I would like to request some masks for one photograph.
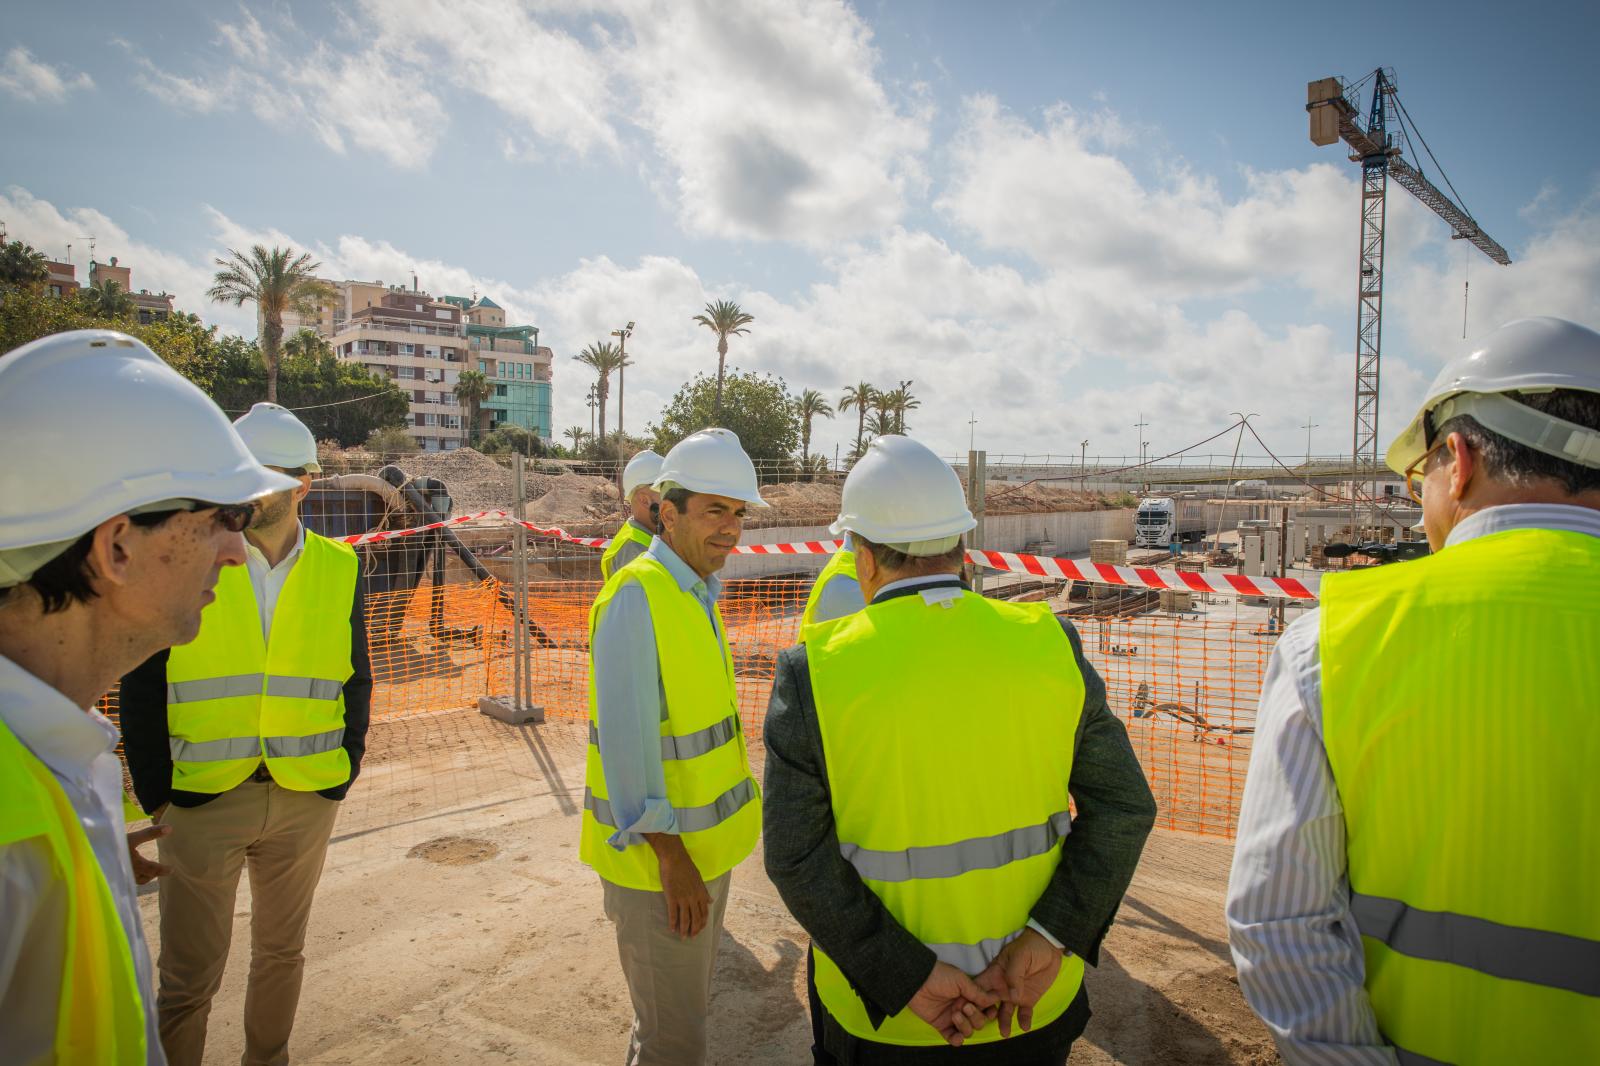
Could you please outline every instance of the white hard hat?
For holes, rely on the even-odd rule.
[[[1544,413],[1501,394],[1514,391],[1538,393],[1559,389],[1600,392],[1600,334],[1576,323],[1551,317],[1518,318],[1487,335],[1469,354],[1446,365],[1434,381],[1417,415],[1389,447],[1385,463],[1400,475],[1426,452],[1429,427],[1436,429],[1455,416],[1469,415],[1489,430],[1544,453],[1589,467],[1600,467],[1600,432]]]
[[[249,412],[233,422],[234,428],[258,462],[265,466],[289,470],[302,468],[309,472],[320,472],[314,435],[290,410],[274,403],[261,402],[253,405]]]
[[[625,501],[630,498],[635,489],[652,485],[659,476],[664,458],[650,449],[635,454],[625,466],[622,479],[622,496]]]
[[[755,507],[770,507],[760,496],[754,465],[743,449],[736,434],[725,428],[709,428],[692,433],[672,447],[662,461],[662,466],[652,486],[664,492],[672,486],[680,486],[694,492],[718,495],[741,500]]]
[[[925,445],[903,435],[876,436],[848,475],[842,491],[840,515],[829,529],[835,537],[848,531],[874,543],[889,546],[913,555],[938,555],[955,547],[961,535],[977,525],[966,503],[964,491],[954,470]]]
[[[252,455],[214,402],[136,339],[115,331],[83,330],[52,335],[22,346],[0,358],[0,477],[0,554],[60,542],[62,548],[111,517],[166,500],[195,500],[215,504],[237,504],[296,487],[297,481],[265,469]],[[19,582],[53,557],[27,553],[27,572],[0,557],[0,577]]]

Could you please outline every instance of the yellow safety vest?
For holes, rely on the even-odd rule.
[[[67,905],[61,936],[65,951],[57,1007],[54,1061],[65,1066],[143,1066],[147,1058],[144,1008],[128,939],[104,873],[74,809],[49,769],[0,721],[0,846],[43,837],[52,855],[56,877],[68,884]]]
[[[1546,1063],[1593,1061],[1600,1055],[1600,764],[1600,537],[1528,528],[1475,538],[1419,560],[1323,579],[1320,645],[1324,743],[1344,810],[1353,916],[1363,938],[1366,988],[1383,1035],[1399,1049],[1401,1062]]]
[[[206,607],[197,639],[172,649],[167,666],[167,722],[174,764],[173,788],[202,793],[222,793],[242,783],[264,759],[276,783],[289,790],[316,791],[340,785],[350,778],[350,758],[342,746],[345,708],[342,688],[353,672],[350,613],[359,574],[358,560],[353,548],[306,531],[302,553],[286,580],[274,612],[269,639],[264,639],[254,590],[245,566],[224,567],[215,589],[216,600]]]
[[[716,611],[716,633],[695,595],[681,589],[666,568],[651,556],[640,556],[621,568],[605,586],[590,611],[590,646],[602,615],[616,592],[627,582],[637,582],[647,595],[666,707],[660,730],[667,799],[673,807],[682,841],[704,880],[710,880],[733,868],[754,850],[761,827],[760,791],[750,771],[745,739],[739,718],[731,654],[720,612]],[[659,864],[652,849],[642,842],[618,851],[607,842],[618,827],[610,806],[598,740],[599,715],[592,652],[589,689],[590,729],[579,857],[604,879],[624,887],[661,891]]]
[[[1007,941],[1023,929],[1061,860],[1060,841],[1070,829],[1068,784],[1086,689],[1062,626],[1043,604],[1016,605],[992,601],[963,590],[940,589],[874,603],[847,617],[817,624],[806,637],[807,655],[840,850],[897,921],[945,961],[972,975],[986,969]],[[939,1033],[906,1008],[874,1030],[862,1000],[826,952],[816,947],[816,985],[825,1008],[846,1031],[862,1039],[897,1045],[942,1045]],[[1054,984],[1034,1009],[1035,1026],[1048,1025],[1066,1010],[1082,985],[1083,961],[1068,955]],[[967,1041],[979,1043],[1000,1039],[992,1024]]]
[[[623,525],[610,541],[603,554],[600,563],[603,579],[609,580],[614,571],[616,556],[625,545],[632,543],[648,549],[653,539],[651,535],[640,529],[630,520],[626,520]]]
[[[857,577],[854,552],[849,550],[840,550],[832,555],[816,579],[809,593],[804,609],[801,622],[802,635],[806,626],[814,624],[816,612],[826,585],[834,578],[840,576],[856,579]]]

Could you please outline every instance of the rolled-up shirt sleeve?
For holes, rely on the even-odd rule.
[[[1274,649],[1263,686],[1242,804],[1226,909],[1231,947],[1244,997],[1272,1033],[1286,1063],[1335,1066],[1392,1066],[1396,1053],[1384,1043],[1364,983],[1364,955],[1360,937],[1351,915],[1342,807],[1322,740],[1318,612],[1312,612],[1289,627]]]
[[[596,691],[599,743],[608,800],[618,827],[607,842],[618,850],[644,842],[644,833],[678,833],[675,812],[667,798],[660,740],[663,702],[655,637],[646,594],[637,582],[628,582],[615,592],[602,614],[594,636],[593,663]]]

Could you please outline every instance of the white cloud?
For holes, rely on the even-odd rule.
[[[6,53],[4,61],[0,66],[0,88],[25,101],[59,103],[74,91],[91,89],[95,85],[89,74],[82,72],[71,74],[34,57],[29,49],[15,45]]]
[[[908,195],[920,193],[926,182],[918,156],[927,147],[929,114],[920,103],[910,115],[893,103],[875,75],[879,60],[868,27],[853,10],[836,0],[795,3],[772,0],[725,5],[668,1],[627,7],[635,43],[624,68],[637,86],[640,124],[649,131],[671,172],[682,223],[692,232],[723,237],[781,239],[822,246],[843,238],[875,233],[899,220]]]

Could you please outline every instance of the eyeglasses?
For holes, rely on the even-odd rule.
[[[1418,504],[1422,504],[1423,482],[1428,462],[1435,453],[1446,444],[1446,438],[1442,438],[1405,468],[1404,479],[1408,493],[1413,501]]]
[[[231,533],[242,533],[251,527],[259,513],[255,503],[218,504],[192,499],[178,499],[165,501],[130,511],[129,516],[140,526],[157,525],[173,514],[183,512],[192,513],[210,510],[216,524]]]
[[[259,512],[253,503],[214,505],[213,516],[217,524],[231,533],[241,533],[251,527]]]

